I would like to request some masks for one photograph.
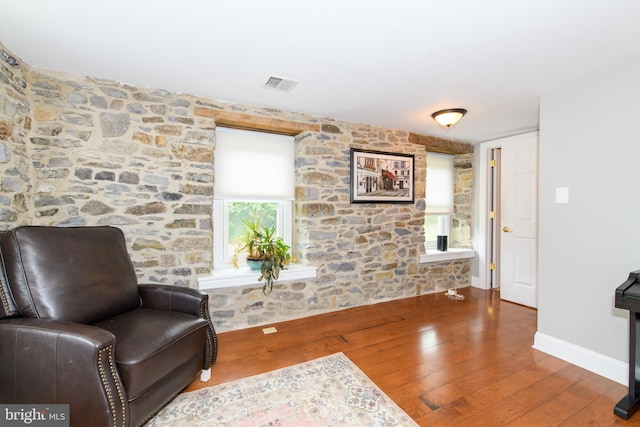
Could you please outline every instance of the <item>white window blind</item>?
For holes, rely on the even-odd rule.
[[[223,128],[216,128],[214,199],[223,199],[295,200],[294,166],[294,139],[290,136]]]
[[[450,214],[454,212],[454,160],[453,155],[427,152],[426,158],[427,162],[426,195],[426,214]]]

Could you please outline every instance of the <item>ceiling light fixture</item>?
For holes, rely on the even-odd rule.
[[[434,120],[440,125],[447,129],[449,129],[455,126],[463,116],[467,113],[467,109],[457,108],[449,109],[440,110],[435,112],[431,115]]]

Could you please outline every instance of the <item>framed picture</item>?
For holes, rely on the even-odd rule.
[[[350,177],[351,186],[350,190],[351,203],[414,203],[414,155],[355,149],[351,148]]]

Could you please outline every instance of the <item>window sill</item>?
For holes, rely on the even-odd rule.
[[[258,285],[262,286],[262,282],[257,282],[261,272],[244,267],[239,269],[230,268],[214,269],[212,275],[198,278],[199,290],[205,290],[238,287],[249,285]],[[291,264],[285,270],[281,270],[279,278],[275,283],[279,283],[288,281],[308,279],[316,277],[316,267],[303,266],[298,264]]]
[[[461,259],[473,258],[475,255],[475,251],[472,249],[463,249],[451,248],[446,252],[434,250],[430,250],[424,255],[420,255],[420,263],[427,263],[445,261]]]

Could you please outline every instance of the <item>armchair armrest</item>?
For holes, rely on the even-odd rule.
[[[203,369],[208,369],[216,362],[218,349],[217,340],[217,335],[210,318],[208,303],[208,294],[195,289],[170,285],[163,285],[142,284],[138,285],[141,302],[141,306],[144,308],[181,312],[195,315],[208,321],[207,336],[207,346],[204,365]]]
[[[201,317],[204,302],[208,307],[208,295],[195,289],[177,286],[167,285],[140,284],[138,287],[140,297],[143,308],[159,309],[160,310],[181,312],[195,315]]]
[[[0,402],[7,403],[70,404],[70,416],[76,425],[126,425],[129,420],[127,398],[115,365],[114,354],[115,336],[109,332],[93,326],[35,318],[15,318],[0,321]]]

